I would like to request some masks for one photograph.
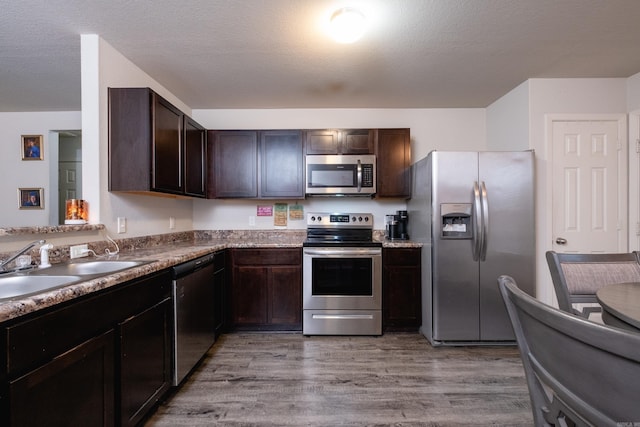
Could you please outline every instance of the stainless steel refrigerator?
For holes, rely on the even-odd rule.
[[[497,284],[498,275],[507,274],[515,278],[519,287],[531,295],[535,295],[535,258],[534,151],[510,152],[449,152],[433,151],[412,166],[412,198],[408,202],[408,231],[411,239],[424,243],[422,254],[422,332],[433,345],[508,344],[516,342]]]

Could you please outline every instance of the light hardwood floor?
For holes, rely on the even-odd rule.
[[[260,334],[234,333],[222,336],[202,362],[176,393],[169,397],[146,423],[147,427],[173,426],[345,426],[383,425],[460,426],[533,426],[528,393],[517,347],[432,347],[424,337],[418,334],[389,333],[379,337],[346,337],[322,336],[306,337],[300,334]]]

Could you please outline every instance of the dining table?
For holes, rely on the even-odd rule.
[[[627,282],[623,283],[615,283],[607,285],[599,289],[596,293],[597,300],[602,307],[602,319],[605,324],[637,332],[640,332],[640,282]]]

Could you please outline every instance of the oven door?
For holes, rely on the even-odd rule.
[[[381,248],[337,247],[305,247],[303,251],[303,309],[372,310],[380,310],[382,295],[381,277],[382,273],[382,261]]]

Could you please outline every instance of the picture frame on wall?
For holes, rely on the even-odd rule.
[[[18,200],[20,209],[44,209],[44,188],[18,188]]]
[[[43,160],[44,158],[43,135],[21,135],[21,142],[22,160]]]

